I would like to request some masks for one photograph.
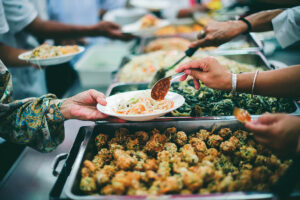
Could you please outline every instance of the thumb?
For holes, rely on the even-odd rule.
[[[261,124],[256,121],[250,121],[252,122],[247,122],[245,125],[246,128],[251,131],[254,132],[257,136],[262,137],[266,136],[271,128],[271,125],[265,124]]]

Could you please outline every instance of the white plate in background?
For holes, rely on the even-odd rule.
[[[43,58],[45,59],[39,58],[26,58],[33,52],[31,51],[30,51],[23,53],[18,56],[19,59],[22,60],[29,62],[36,65],[43,66],[47,66],[56,65],[60,64],[65,63],[71,60],[77,55],[81,53],[85,50],[85,48],[81,46],[78,46],[79,51],[75,53],[65,54],[67,55],[58,56],[50,58]]]
[[[169,91],[166,96],[165,99],[174,101],[174,107],[165,111],[155,113],[147,114],[128,115],[124,114],[118,114],[112,110],[115,109],[119,103],[121,99],[129,99],[141,93],[145,92],[145,90],[137,90],[139,91],[134,91],[122,93],[110,96],[106,98],[107,103],[106,107],[99,104],[97,104],[97,109],[101,112],[107,115],[116,117],[129,121],[148,121],[157,118],[166,114],[180,107],[184,104],[185,100],[183,96],[176,93],[172,92]]]
[[[167,9],[170,5],[170,1],[168,0],[130,0],[130,4],[133,6],[142,8],[154,11],[158,11],[163,9]]]
[[[137,22],[130,24],[124,25],[122,28],[122,32],[127,33],[128,33],[139,36],[151,35],[155,33],[155,32],[161,28],[169,25],[171,23],[167,20],[163,20],[161,18],[157,25],[152,27],[146,28],[141,29],[141,20],[138,20]]]

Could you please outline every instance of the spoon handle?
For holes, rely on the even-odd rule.
[[[179,78],[184,75],[186,74],[183,72],[179,72],[181,73],[177,73],[171,76],[171,78],[170,82],[171,82]]]

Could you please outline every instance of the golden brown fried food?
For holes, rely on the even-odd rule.
[[[182,146],[186,144],[187,140],[187,136],[185,132],[181,131],[180,131],[176,133],[174,139],[174,141],[177,145]]]
[[[117,166],[121,169],[124,170],[129,169],[133,167],[137,164],[137,159],[133,157],[130,156],[126,151],[117,149],[117,150],[114,151],[113,155],[116,161]]]
[[[135,133],[135,137],[138,138],[138,139],[141,144],[145,144],[149,139],[149,136],[147,132],[143,131],[138,131],[136,132]]]
[[[224,138],[230,137],[232,134],[231,129],[227,128],[223,128],[219,130],[221,131],[218,132],[218,136],[219,135]]]
[[[95,191],[97,187],[96,184],[95,180],[91,177],[83,177],[80,182],[80,190],[81,190],[88,193],[93,192]]]
[[[100,134],[97,135],[95,139],[95,143],[97,147],[99,150],[107,144],[108,136],[108,135],[100,133]]]
[[[190,144],[188,144],[184,145],[181,149],[182,157],[182,159],[188,163],[193,164],[194,162],[194,164],[198,162],[199,161],[198,157],[195,152],[193,148]]]
[[[165,143],[164,148],[164,150],[169,152],[169,153],[173,154],[177,152],[177,147],[175,143],[173,143],[167,142],[169,143]]]
[[[202,129],[200,130],[198,130],[200,131],[196,133],[196,137],[205,141],[207,140],[211,133],[209,131]]]
[[[223,140],[223,138],[221,136],[217,135],[212,135],[208,137],[208,139],[207,144],[211,147],[219,147],[221,143]]]
[[[205,152],[207,148],[207,147],[204,141],[201,139],[195,137],[191,137],[189,140],[189,142],[192,146],[196,152]]]
[[[159,133],[154,133],[151,137],[149,141],[146,144],[144,150],[145,148],[145,151],[150,153],[151,154],[156,154],[163,149],[164,145],[166,142],[166,136]]]
[[[115,137],[109,138],[100,133],[95,140],[95,144],[98,149],[98,153],[94,155],[93,159],[84,161],[81,171],[80,190],[88,194],[93,194],[98,192],[104,195],[149,195],[172,194],[185,194],[200,193],[204,194],[217,192],[250,191],[256,190],[261,191],[267,191],[271,184],[275,183],[290,165],[292,161],[288,160],[282,161],[261,145],[257,144],[253,138],[253,135],[241,130],[234,131],[232,135],[232,129],[224,128],[218,131],[218,134],[212,134],[213,131],[203,129],[188,136],[185,132],[178,130],[173,126],[161,132],[157,129],[148,132],[144,131],[138,131],[130,134],[128,130],[124,128],[115,131]]]
[[[220,146],[220,150],[225,153],[232,153],[236,150],[236,146],[234,145],[235,144],[229,141],[225,141],[223,142],[222,142]]]

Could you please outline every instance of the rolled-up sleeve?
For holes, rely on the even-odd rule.
[[[288,9],[281,13],[272,20],[272,23],[275,34],[275,36],[282,48],[285,48],[291,45],[300,40],[300,6],[299,6]]]
[[[0,136],[12,142],[27,145],[41,152],[49,152],[55,149],[64,139],[64,118],[60,111],[61,100],[56,99],[56,96],[51,94],[43,96],[39,98],[28,98],[23,100],[11,101],[12,86],[10,74],[0,60],[0,132]]]

